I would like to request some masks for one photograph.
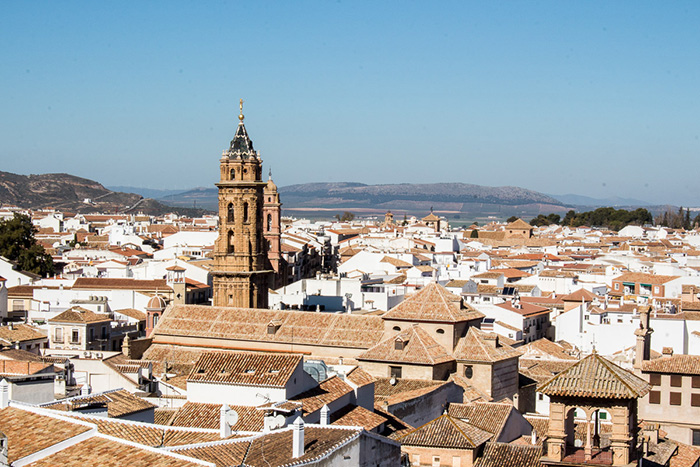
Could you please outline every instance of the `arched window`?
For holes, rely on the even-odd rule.
[[[401,328],[399,326],[395,326],[391,329],[393,329],[393,331],[401,331]]]
[[[271,231],[272,223],[272,216],[273,215],[269,214],[267,216],[267,230],[268,232]]]
[[[245,202],[243,204],[243,222],[247,223],[248,221],[248,204],[249,203]]]
[[[445,333],[444,329],[440,328],[439,327],[436,331],[437,334],[443,334]]]
[[[234,235],[233,231],[229,231],[228,234],[228,253],[233,253],[235,252],[234,241]]]
[[[230,172],[230,180],[234,180],[235,178],[235,169],[231,169]]]
[[[232,203],[229,203],[227,209],[227,221],[230,223],[234,222],[234,207]]]

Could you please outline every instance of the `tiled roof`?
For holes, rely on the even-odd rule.
[[[201,465],[190,461],[176,458],[165,453],[156,452],[131,445],[96,436],[68,447],[33,463],[26,464],[30,467],[79,466],[121,467],[125,466],[174,467],[193,467]]]
[[[91,427],[82,425],[64,422],[51,417],[37,414],[12,407],[8,407],[0,410],[0,431],[7,436],[9,449],[8,454],[8,460],[11,464],[16,460],[45,449],[55,444],[89,431]]]
[[[151,291],[155,290],[166,291],[172,290],[165,279],[146,280],[142,280],[126,278],[77,278],[73,285],[73,289],[93,289],[106,290],[113,289],[144,290]]]
[[[413,265],[405,261],[395,258],[387,256],[384,256],[380,262],[384,262],[389,264],[398,268],[399,267],[409,268],[413,266]]]
[[[549,396],[582,397],[628,399],[643,397],[649,391],[650,387],[648,383],[635,375],[605,359],[596,353],[593,353],[558,374],[540,386],[537,390]]]
[[[470,327],[466,336],[460,339],[453,353],[454,357],[459,361],[495,362],[520,356],[520,352],[507,345],[498,342],[498,336],[494,333],[487,333],[475,327]]]
[[[276,467],[303,464],[309,464],[357,437],[361,434],[361,430],[357,429],[311,426],[305,426],[304,433],[305,450],[303,455],[297,458],[292,458],[292,431],[291,427],[273,432],[257,437],[251,441],[235,441],[207,446],[183,449],[174,452],[214,463],[219,466],[243,465],[253,467]]]
[[[580,289],[570,294],[560,297],[562,301],[591,302],[599,298],[594,294],[586,289],[580,288]]]
[[[359,361],[365,360],[385,362],[393,362],[424,365],[436,365],[447,362],[454,361],[453,357],[423,329],[419,325],[415,324],[407,329],[381,342],[375,346],[364,352],[357,357]],[[397,341],[404,343],[397,349]]]
[[[220,412],[223,404],[209,404],[203,403],[187,402],[180,408],[178,412],[171,421],[172,426],[216,429],[220,429]],[[233,431],[260,431],[263,427],[264,412],[248,406],[240,406],[228,404],[229,408],[235,411],[238,415],[238,422],[232,428]]]
[[[444,413],[443,415],[409,432],[397,440],[403,445],[458,449],[474,449],[481,445],[490,439],[492,435],[468,423]]]
[[[509,230],[530,230],[534,228],[534,227],[519,218],[514,221],[510,223],[508,223],[505,227],[505,229]]]
[[[336,425],[347,426],[360,426],[370,431],[378,427],[387,421],[387,418],[364,408],[360,406],[350,404],[331,414],[331,423]]]
[[[119,313],[130,317],[137,320],[145,321],[146,319],[146,314],[139,310],[138,310],[131,308],[126,308],[124,309],[114,310],[115,313]]]
[[[348,373],[347,372],[346,379],[352,383],[360,387],[370,384],[374,384],[377,379],[359,367],[356,367]]]
[[[567,369],[572,365],[573,361],[564,360],[526,359],[522,358],[519,360],[520,372],[530,378],[534,379],[540,384],[547,381],[557,374]]]
[[[255,386],[274,387],[281,388],[285,387],[297,367],[302,363],[303,359],[301,355],[274,354],[265,353],[213,352],[206,352],[198,359],[188,377],[187,382],[200,382]]]
[[[461,298],[449,292],[442,286],[436,283],[431,283],[406,299],[383,315],[383,319],[456,323],[481,318],[483,314],[467,306],[463,308]]]
[[[51,323],[86,323],[106,321],[111,321],[110,317],[105,314],[97,314],[87,309],[75,306],[67,310],[48,320]]]
[[[539,467],[542,454],[542,445],[520,445],[504,443],[499,443],[487,442],[482,455],[475,464],[475,467]]]
[[[671,276],[663,275],[651,274],[636,272],[627,272],[613,279],[613,281],[617,281],[634,283],[655,284],[662,284],[679,278],[681,276]]]
[[[545,415],[537,415],[527,414],[522,416],[531,424],[533,428],[536,432],[538,439],[545,438],[549,430],[549,417]]]
[[[677,453],[670,458],[669,467],[691,467],[695,466],[700,458],[700,448],[682,443],[677,443]]]
[[[663,356],[653,360],[644,361],[642,364],[642,371],[647,372],[651,372],[671,374],[700,375],[700,356],[696,355],[680,355]]]
[[[78,411],[82,408],[86,408],[97,405],[106,405],[109,417],[120,417],[142,411],[155,408],[155,405],[123,389],[110,391],[94,394],[77,396],[52,403],[42,404],[43,408],[62,411]]]
[[[328,404],[353,391],[352,387],[347,384],[339,376],[333,376],[321,382],[321,383],[316,387],[290,398],[290,401],[298,402],[302,403],[302,411],[304,415],[312,413],[322,408],[324,404]]]
[[[545,338],[541,338],[524,345],[519,349],[523,352],[523,357],[521,357],[521,361],[530,355],[542,355],[558,360],[576,360],[576,358],[572,356],[566,351],[564,347]]]
[[[153,447],[167,447],[217,441],[221,440],[219,429],[206,431],[189,428],[166,426],[160,426],[156,424],[147,424],[125,420],[104,418],[98,416],[78,415],[74,412],[66,415],[76,419],[95,424],[100,433],[133,442]]]
[[[511,300],[506,302],[495,305],[503,309],[526,317],[538,315],[550,312],[550,309],[545,307],[540,306],[529,303],[520,302],[519,305],[514,305]]]
[[[12,327],[8,326],[0,326],[0,339],[4,340],[11,343],[17,342],[21,342],[39,339],[45,339],[48,337],[37,328],[33,326],[25,324],[13,324]]]
[[[186,336],[271,342],[359,348],[368,348],[380,341],[384,331],[384,324],[381,317],[349,314],[325,313],[312,313],[300,311],[287,311],[187,305],[177,305],[167,308],[154,330],[154,343],[169,342],[168,336]],[[282,323],[274,334],[268,334],[268,323],[274,320],[278,320]]]
[[[477,427],[489,433],[493,434],[497,438],[514,408],[512,404],[491,402],[477,402],[472,404],[468,404],[450,403],[448,410],[450,416],[464,420]]]

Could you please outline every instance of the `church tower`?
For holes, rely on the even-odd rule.
[[[272,271],[267,260],[267,251],[263,234],[263,191],[267,184],[262,179],[262,161],[259,154],[254,149],[243,122],[242,103],[241,99],[239,121],[235,135],[228,149],[224,151],[220,161],[220,182],[216,184],[218,188],[219,210],[219,235],[214,248],[213,289],[213,305],[249,308],[267,308],[268,289],[271,285]]]
[[[263,217],[264,227],[264,236],[268,249],[267,253],[270,264],[275,273],[274,280],[274,289],[287,285],[287,263],[283,258],[281,252],[281,205],[278,189],[272,178],[272,174],[270,170],[268,181],[263,191],[264,195]]]

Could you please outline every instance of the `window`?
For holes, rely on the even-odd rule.
[[[538,395],[538,400],[542,401],[543,399],[543,395],[544,394],[540,393]]]
[[[471,379],[473,375],[473,366],[471,365],[466,365],[464,370],[464,374],[467,379]]]
[[[654,373],[649,375],[649,383],[653,386],[660,386],[661,384],[661,375],[659,374],[654,374]]]
[[[673,387],[682,387],[682,381],[683,377],[680,375],[671,375],[670,380],[670,386]]]
[[[399,326],[395,326],[391,329],[393,329],[393,331],[401,331],[401,328]]]
[[[443,334],[446,332],[442,329],[440,328],[436,330],[436,333],[439,334]]]
[[[440,465],[440,457],[438,456],[433,456],[432,462],[432,466],[435,467],[439,467]]]
[[[692,445],[696,446],[700,446],[700,430],[692,430]]]
[[[91,343],[94,339],[94,328],[90,328],[89,331],[89,340]]]
[[[234,239],[234,235],[233,231],[229,231],[228,234],[228,253],[233,253],[235,252]]]
[[[395,350],[403,350],[404,348],[404,343],[402,340],[398,339],[396,340],[395,341]]]
[[[245,202],[243,204],[243,222],[247,223],[248,221],[248,204],[249,203]]]
[[[649,396],[649,403],[652,404],[660,404],[661,396],[659,395],[661,395],[660,391],[650,391]]]
[[[402,368],[399,366],[389,366],[389,374],[391,378],[401,378],[402,374]]]
[[[55,337],[54,341],[57,342],[63,342],[63,328],[58,327],[58,328],[55,329]]]
[[[680,406],[682,402],[682,394],[679,392],[670,392],[669,395],[669,401],[670,405],[676,406]]]
[[[230,203],[228,204],[227,213],[227,222],[231,223],[234,222],[234,207],[232,203]]]
[[[71,338],[71,343],[79,343],[80,339],[79,334],[79,330],[73,328]]]
[[[700,388],[700,376],[692,376],[692,388]]]
[[[273,215],[269,214],[267,216],[267,227],[266,229],[268,232],[271,231],[272,223],[272,216]]]
[[[619,290],[620,286],[620,284],[619,283],[615,283],[614,286],[615,290]]]
[[[691,394],[691,406],[696,407],[700,407],[700,394]]]

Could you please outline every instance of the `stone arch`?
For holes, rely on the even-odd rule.
[[[266,229],[269,233],[271,231],[272,225],[272,214],[268,213],[267,218]]]
[[[227,241],[227,250],[229,254],[233,253],[235,252],[234,239],[234,234],[232,230],[228,230]]]
[[[249,203],[245,202],[243,204],[243,222],[246,223],[249,221],[249,211],[248,204]]]
[[[234,207],[233,203],[229,203],[227,207],[227,222],[232,223],[234,222],[234,217],[235,219],[234,212]]]

